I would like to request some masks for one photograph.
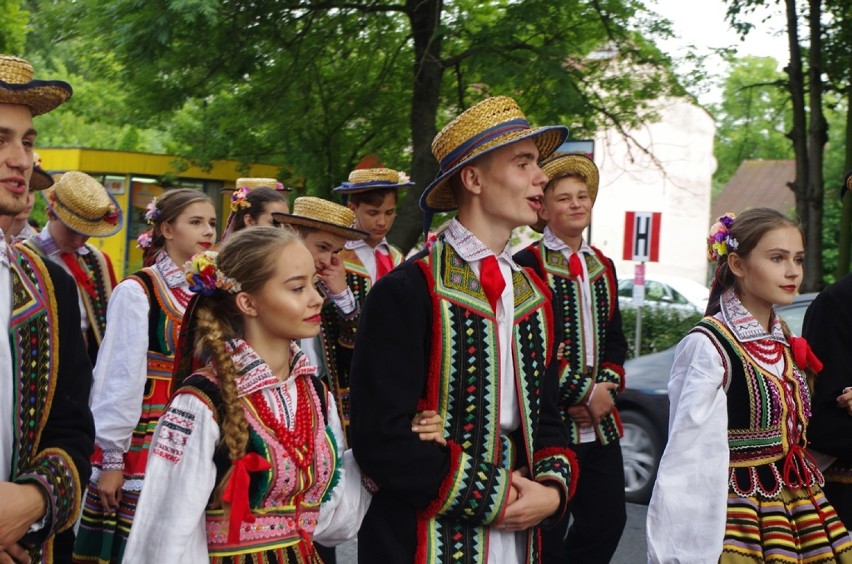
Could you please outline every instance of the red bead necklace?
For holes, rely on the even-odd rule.
[[[783,355],[784,345],[778,341],[765,339],[757,341],[746,341],[744,345],[748,353],[753,357],[764,362],[765,364],[770,365],[774,364],[781,360]]]
[[[288,428],[285,421],[277,420],[263,396],[262,391],[258,391],[252,394],[251,401],[264,425],[273,431],[284,449],[289,453],[298,468],[303,469],[310,465],[313,459],[315,436],[313,426],[313,420],[310,407],[311,398],[307,388],[306,378],[301,377],[296,380],[296,398],[297,404],[295,418],[292,429]]]

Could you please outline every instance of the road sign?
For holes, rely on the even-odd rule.
[[[657,262],[659,258],[659,247],[661,216],[661,212],[637,212],[627,211],[625,217],[625,227],[624,236],[623,259],[644,262]]]

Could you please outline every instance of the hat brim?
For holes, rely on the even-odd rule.
[[[439,175],[424,191],[421,196],[419,202],[421,210],[433,213],[451,211],[457,209],[458,204],[447,182],[454,174],[480,157],[501,148],[523,140],[530,139],[534,140],[539,152],[539,160],[550,156],[564,141],[568,134],[568,128],[564,126],[545,126],[526,130],[511,132],[494,140],[492,145],[483,150],[475,153]]]
[[[594,204],[598,193],[599,185],[599,170],[592,160],[584,155],[569,153],[560,153],[555,156],[551,155],[552,159],[548,162],[539,161],[539,165],[550,180],[557,178],[563,175],[574,174],[578,174],[585,178],[585,180],[589,196]]]
[[[30,189],[36,191],[42,191],[51,187],[54,183],[52,176],[45,170],[38,166],[34,166],[32,174],[29,183]]]
[[[41,115],[49,112],[65,102],[72,96],[73,91],[70,85],[62,81],[48,81],[35,80],[24,84],[11,84],[0,80],[0,104],[14,104],[27,106],[31,109],[33,116]]]
[[[52,205],[52,211],[65,226],[79,234],[89,237],[94,237],[99,238],[108,237],[120,231],[123,225],[123,211],[113,196],[108,193],[108,195],[118,213],[117,221],[113,224],[102,219],[95,221],[91,221],[74,214],[64,206],[60,205]],[[56,188],[52,186],[41,193],[50,205],[50,196]]]
[[[360,230],[350,228],[346,228],[339,225],[307,217],[291,214],[286,214],[274,211],[271,215],[275,221],[284,224],[302,226],[316,229],[338,235],[347,240],[364,240],[368,235],[368,233]]]
[[[387,183],[376,183],[360,184],[356,186],[351,186],[341,185],[333,189],[334,192],[346,194],[352,194],[365,192],[384,189],[399,189],[414,186],[415,182],[408,182],[406,183],[397,184]]]

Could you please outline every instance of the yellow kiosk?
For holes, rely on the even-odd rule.
[[[88,241],[110,255],[118,278],[122,278],[142,266],[142,253],[136,244],[136,237],[148,227],[144,218],[145,207],[155,196],[159,197],[166,188],[192,188],[204,191],[216,204],[220,227],[227,216],[227,204],[237,179],[241,177],[277,178],[281,167],[276,165],[256,164],[247,165],[231,160],[214,161],[209,170],[191,166],[189,162],[174,156],[132,152],[77,148],[38,148],[42,168],[48,171],[80,170],[96,178],[111,192],[122,208],[125,220],[122,230],[108,238]]]

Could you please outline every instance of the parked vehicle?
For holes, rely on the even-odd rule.
[[[645,287],[644,302],[647,306],[668,308],[690,313],[696,313],[703,314],[706,308],[709,296],[709,289],[691,279],[674,276],[655,275],[645,277]],[[634,284],[632,278],[620,278],[618,284],[619,304],[621,308],[633,307],[633,288]]]
[[[626,389],[618,396],[617,405],[623,425],[624,434],[621,445],[624,462],[625,490],[627,502],[648,504],[652,492],[657,470],[668,436],[669,402],[667,392],[667,385],[674,358],[675,346],[663,351],[628,360],[625,364]],[[798,295],[791,304],[775,308],[778,313],[788,325],[793,334],[800,335],[805,312],[817,293]]]

